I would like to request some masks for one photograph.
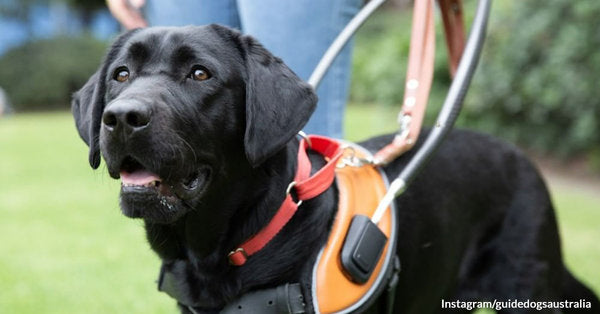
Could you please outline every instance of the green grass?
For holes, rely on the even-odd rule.
[[[155,281],[160,262],[146,244],[142,223],[123,217],[118,208],[118,183],[110,179],[103,168],[93,172],[87,162],[87,148],[77,135],[71,116],[65,112],[15,115],[0,121],[0,313],[172,313],[176,311],[173,301],[165,295],[156,291]],[[600,275],[598,268],[600,257],[600,224],[599,196],[579,192],[567,187],[554,191],[567,263],[578,277],[600,292]],[[356,140],[394,129],[395,112],[375,106],[352,107],[348,109],[346,131],[349,138]]]
[[[399,107],[392,108],[388,107],[369,104],[363,105],[352,105],[347,108],[345,120],[345,137],[352,141],[361,141],[373,136],[386,133],[391,133],[397,131],[397,125],[396,123]]]
[[[141,222],[124,219],[118,208],[118,184],[109,178],[104,168],[94,173],[87,163],[87,148],[77,135],[72,118],[66,113],[17,115],[0,121],[0,274],[0,313],[173,313],[176,305],[165,295],[156,291],[155,280],[158,273],[159,261],[146,244]]]
[[[595,291],[598,296],[600,293],[600,195],[589,192],[582,192],[574,188],[553,186],[551,189],[555,207],[557,210],[557,217],[562,238],[563,252],[567,265],[573,274]]]

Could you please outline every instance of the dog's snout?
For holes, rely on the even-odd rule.
[[[118,126],[134,130],[142,128],[146,126],[150,123],[151,115],[151,111],[149,107],[132,101],[119,101],[119,102],[111,104],[105,111],[102,118],[103,123],[110,131],[118,127]]]

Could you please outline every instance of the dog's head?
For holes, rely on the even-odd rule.
[[[171,223],[197,207],[210,190],[224,187],[223,181],[233,181],[236,175],[244,175],[259,167],[284,147],[305,124],[316,106],[316,97],[310,86],[303,82],[279,59],[273,56],[252,38],[218,25],[198,27],[170,28],[150,28],[131,31],[120,36],[111,47],[101,67],[74,96],[72,108],[79,134],[90,147],[89,162],[94,169],[98,167],[102,155],[111,177],[122,179],[121,208],[126,216],[143,218],[155,223]]]

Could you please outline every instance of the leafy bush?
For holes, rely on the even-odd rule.
[[[380,14],[369,19],[358,34],[355,44],[353,63],[353,73],[350,98],[353,102],[370,103],[381,103],[387,105],[401,103],[410,38],[410,16],[406,14]]]
[[[463,118],[465,124],[490,131],[538,151],[555,153],[563,157],[586,154],[592,161],[600,158],[600,152],[597,147],[600,142],[600,103],[597,80],[600,69],[600,23],[598,19],[600,12],[600,1],[529,0],[504,3],[493,17],[482,61],[474,82]]]
[[[600,164],[600,99],[596,79],[600,70],[600,5],[599,1],[532,0],[528,1],[494,1],[488,33],[481,61],[458,122],[460,126],[474,128],[503,137],[526,148],[563,157],[587,156],[591,164]],[[402,100],[410,37],[411,11],[388,11],[379,12],[369,19],[358,34],[355,42],[353,78],[350,101],[361,103],[376,103],[390,105],[390,113],[397,114]],[[431,124],[447,93],[450,83],[447,67],[445,45],[441,23],[437,15],[436,59],[433,85],[425,123]],[[476,1],[466,1],[467,27],[472,19]]]
[[[20,111],[46,108],[68,108],[70,101],[71,94],[82,86],[98,67],[107,45],[105,43],[89,37],[59,37],[55,38],[33,41],[8,52],[0,58],[0,85],[4,88],[11,99],[16,110]]]

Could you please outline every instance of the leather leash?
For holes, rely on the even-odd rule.
[[[451,76],[454,77],[464,49],[465,43],[465,31],[463,21],[463,9],[461,0],[438,0],[438,2],[442,15],[445,36],[448,53],[449,64],[449,68]]]
[[[413,12],[413,17],[408,65],[402,109],[398,117],[400,129],[391,143],[384,147],[374,155],[374,163],[378,165],[385,165],[413,147],[419,135],[421,128],[433,78],[435,51],[435,32],[433,0],[415,0]],[[438,0],[442,15],[448,52],[450,73],[454,75],[463,52],[465,41],[461,0]]]

